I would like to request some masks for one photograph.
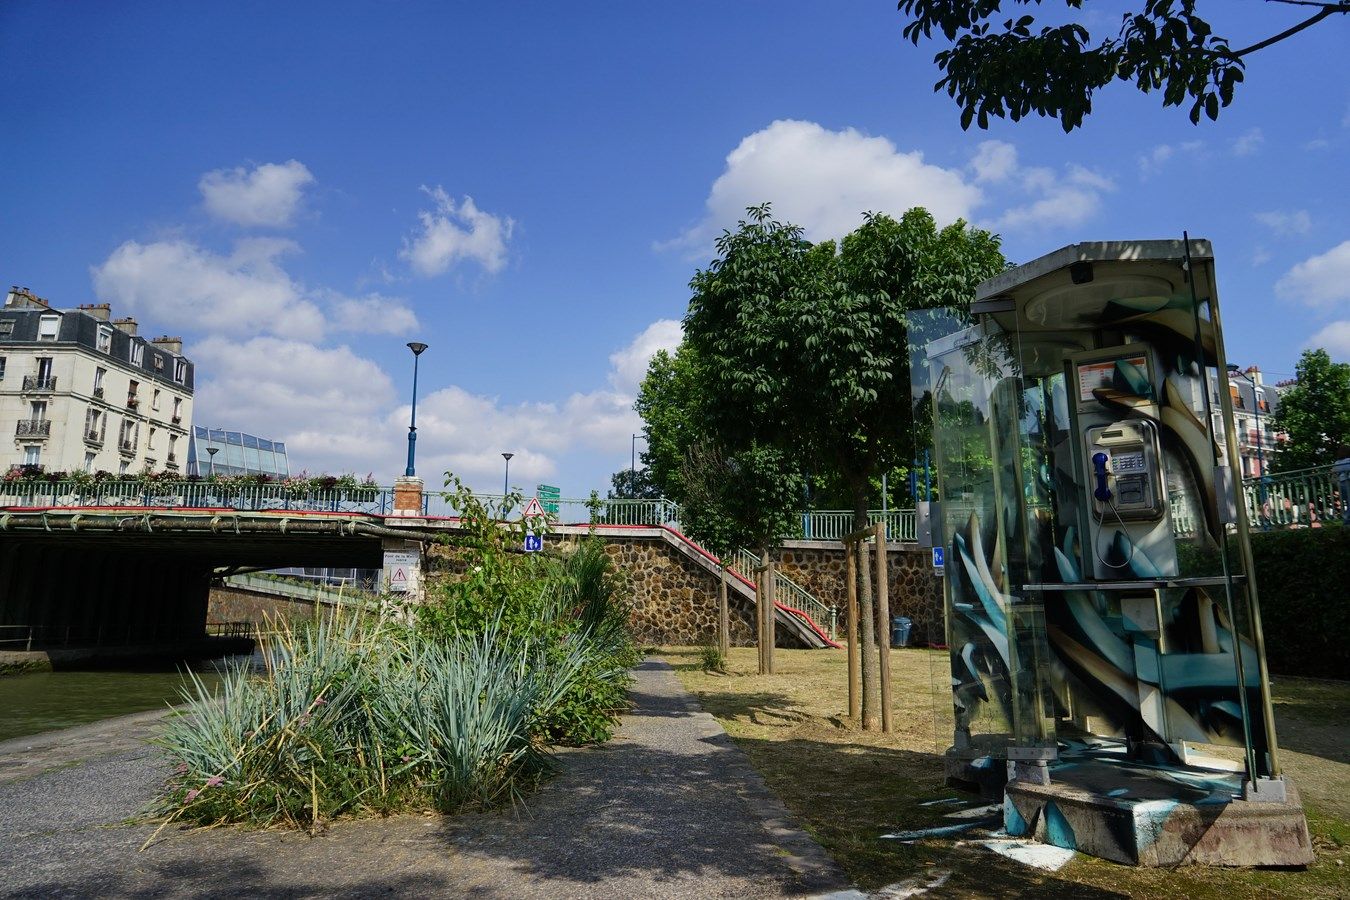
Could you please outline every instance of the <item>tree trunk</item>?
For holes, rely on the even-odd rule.
[[[879,674],[882,731],[887,734],[892,732],[890,657],[888,559],[886,544],[887,538],[886,526],[883,522],[876,525],[876,598],[875,602],[878,632]]]
[[[729,618],[727,570],[724,562],[720,568],[719,592],[718,601],[718,645],[720,651],[725,658],[729,653],[730,648],[729,635]]]
[[[755,580],[755,605],[757,632],[756,642],[758,649],[758,675],[768,674],[768,663],[766,651],[766,643],[767,633],[765,612],[763,600],[765,593],[765,572],[762,565],[756,567]]]
[[[776,569],[769,548],[764,548],[762,559],[765,567],[765,574],[764,583],[765,589],[764,602],[766,622],[766,650],[767,670],[768,674],[775,674],[776,668],[775,659],[776,637]]]
[[[857,546],[849,542],[845,545],[846,567],[846,627],[848,678],[849,718],[856,723],[861,723],[861,700],[859,686],[859,646],[857,582]]]
[[[878,708],[875,695],[879,679],[877,648],[875,629],[875,612],[872,593],[872,576],[867,543],[863,540],[858,543],[858,567],[861,584],[859,591],[859,617],[862,634],[861,640],[862,674],[862,730],[875,730],[878,725]],[[866,528],[868,523],[866,486],[864,482],[854,488],[855,530]]]

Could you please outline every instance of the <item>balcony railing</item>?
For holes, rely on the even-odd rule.
[[[39,419],[22,419],[17,422],[16,437],[23,437],[32,438],[36,437],[45,438],[49,436],[51,427],[51,421]]]
[[[126,403],[127,408],[134,410],[138,408],[140,400],[135,396],[128,396]]]
[[[172,424],[177,425],[181,424],[182,420],[182,416],[178,414],[175,414],[171,416],[170,420]]]
[[[55,376],[29,375],[23,376],[23,392],[50,392],[55,390],[57,380]]]
[[[135,446],[135,441],[130,439],[119,439],[119,452],[128,455],[134,455],[136,447]]]
[[[105,393],[105,389],[101,386],[97,386],[93,388],[92,395],[95,399],[100,399],[104,398]]]
[[[104,434],[98,430],[94,429],[90,429],[85,431],[85,443],[101,448],[104,442]]]

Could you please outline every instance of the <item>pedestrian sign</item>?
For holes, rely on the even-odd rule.
[[[533,496],[528,502],[525,507],[522,514],[524,518],[543,518],[545,514],[538,498]]]
[[[935,572],[941,574],[945,567],[945,548],[941,546],[935,546],[931,548],[932,558],[932,565]]]
[[[526,534],[524,541],[524,552],[538,552],[542,550],[542,536],[531,532]]]

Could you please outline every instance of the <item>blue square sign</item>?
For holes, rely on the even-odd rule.
[[[538,552],[542,550],[542,536],[530,533],[525,536],[524,543],[524,550],[527,552]]]
[[[942,570],[945,566],[945,548],[941,546],[935,546],[931,548],[932,552],[932,565],[935,570]]]

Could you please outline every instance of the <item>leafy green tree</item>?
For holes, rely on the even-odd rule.
[[[695,352],[683,342],[673,354],[664,350],[658,351],[649,363],[648,371],[641,385],[635,408],[642,417],[646,448],[639,454],[651,480],[662,495],[682,502],[686,501],[683,479],[686,451],[703,435],[701,407],[702,387]]]
[[[1200,0],[1141,0],[1142,9],[1124,14],[1118,34],[1096,41],[1084,25],[1072,22],[1036,28],[1037,16],[1009,17],[997,31],[996,19],[1018,7],[1041,6],[1043,0],[899,0],[898,9],[908,20],[902,34],[916,44],[937,32],[953,45],[933,57],[943,76],[933,89],[946,92],[960,105],[963,130],[973,122],[986,129],[991,116],[1017,121],[1030,112],[1058,119],[1066,132],[1080,126],[1084,117],[1091,112],[1094,92],[1116,81],[1132,83],[1142,92],[1162,91],[1164,107],[1191,102],[1190,120],[1197,124],[1203,114],[1213,121],[1232,100],[1236,86],[1244,80],[1245,60],[1249,55],[1295,35],[1333,15],[1350,13],[1350,0],[1274,0],[1314,11],[1304,19],[1247,47],[1235,48],[1196,13]],[[1070,10],[1082,9],[1083,0],[1063,0]]]
[[[1272,471],[1285,471],[1329,464],[1350,454],[1350,364],[1333,362],[1325,349],[1305,350],[1296,366],[1296,383],[1281,394],[1277,411],[1271,423],[1271,431],[1287,433],[1289,439],[1272,461]]]
[[[607,499],[661,499],[663,495],[661,490],[652,479],[650,468],[645,466],[636,470],[624,469],[611,475],[611,488],[608,492]]]

